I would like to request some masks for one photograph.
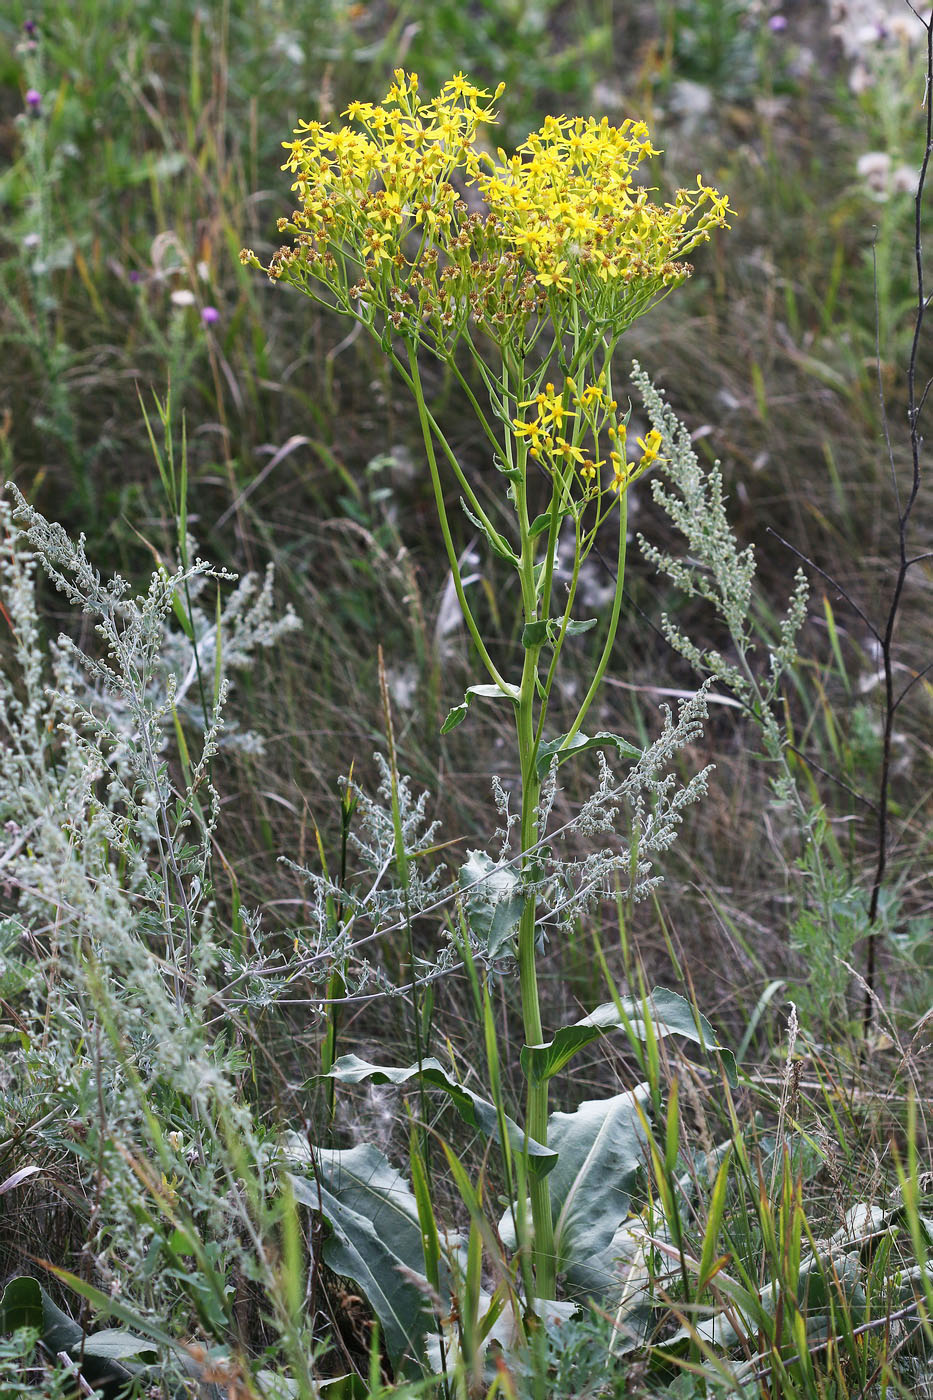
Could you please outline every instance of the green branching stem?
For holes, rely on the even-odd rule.
[[[457,363],[455,353],[451,351],[446,361],[474,411],[486,437],[494,451],[499,452],[501,448],[498,438],[471,386]],[[501,386],[493,378],[484,362],[480,353],[465,331],[463,338],[467,343],[476,366],[481,376],[496,417],[503,421],[507,419],[507,405],[501,396]]]
[[[553,641],[552,656],[543,688],[543,694],[536,732],[536,749],[543,736],[551,691],[571,616],[579,578],[582,550],[580,521],[578,517],[575,521],[575,547],[573,572],[568,588],[567,599],[557,635]],[[552,519],[549,538],[542,611],[544,615],[548,615],[554,556],[553,542],[550,534],[556,535],[556,509]]]
[[[425,401],[417,361],[417,350],[415,345],[408,343],[409,365],[413,367],[410,373],[392,350],[389,356],[416,399],[420,416],[423,409],[422,431],[424,435],[430,462],[435,461],[433,444],[436,439],[460,486],[470,507],[480,521],[493,548],[506,556],[510,549],[489,518],[460,465],[454,452]],[[486,420],[482,418],[483,429],[498,449],[498,444]],[[425,434],[425,421],[431,436]]]
[[[621,611],[627,543],[627,493],[623,487],[620,491],[619,510],[619,527],[615,594],[604,647],[591,683],[565,739],[565,745],[571,741],[578,732],[602,682],[614,647]]]
[[[408,351],[410,370],[410,382],[417,404],[420,424],[431,476],[438,516],[459,605],[472,640],[492,680],[506,695],[510,694],[507,684],[492,660],[483,640],[464,591],[457,553],[452,539],[434,447],[434,436],[430,417],[425,401],[417,363],[415,346],[408,344]]]

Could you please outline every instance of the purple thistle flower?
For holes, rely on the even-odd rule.
[[[786,30],[788,23],[787,17],[779,13],[772,16],[768,22],[768,26],[771,31],[776,33]]]
[[[35,111],[40,107],[42,99],[41,93],[36,88],[28,88],[25,95],[25,100],[28,107]]]
[[[32,37],[35,35],[37,27],[36,22],[32,19],[27,19],[23,24],[23,30],[27,36]]]
[[[211,325],[216,323],[220,318],[220,312],[214,306],[206,305],[201,309],[201,316],[202,322],[206,325]]]

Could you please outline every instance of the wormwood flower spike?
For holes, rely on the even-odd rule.
[[[696,188],[678,190],[671,202],[655,205],[637,175],[642,162],[658,153],[643,122],[626,120],[617,128],[604,119],[552,116],[509,157],[501,148],[495,158],[480,147],[483,130],[497,121],[494,106],[504,86],[491,93],[457,73],[431,101],[421,101],[417,75],[399,71],[381,106],[354,100],[343,114],[349,124],[335,130],[320,121],[301,121],[292,140],[283,143],[298,207],[278,227],[292,239],[275,253],[267,269],[270,278],[284,280],[372,325],[391,326],[410,341],[425,339],[448,351],[473,318],[501,345],[522,341],[542,318],[562,333],[573,306],[614,337],[691,272],[685,256],[728,219],[728,200],[697,177]],[[259,267],[255,254],[244,249],[242,261]]]

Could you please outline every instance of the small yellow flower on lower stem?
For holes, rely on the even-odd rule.
[[[555,446],[558,452],[566,458],[574,461],[578,463],[582,463],[584,459],[584,454],[580,448],[572,444],[562,437],[557,437]]]
[[[657,459],[662,440],[661,432],[653,428],[645,438],[637,438],[637,444],[642,450],[643,454],[640,466],[645,467]]]

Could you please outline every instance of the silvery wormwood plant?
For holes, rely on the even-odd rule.
[[[685,555],[678,558],[639,535],[641,553],[688,598],[704,600],[724,632],[728,645],[699,648],[669,615],[661,615],[661,627],[669,643],[698,673],[730,691],[759,730],[770,772],[776,810],[789,816],[790,833],[801,851],[797,865],[805,891],[792,931],[793,944],[805,954],[806,980],[796,993],[802,1006],[816,1006],[822,1019],[831,1010],[844,1013],[851,972],[849,963],[855,943],[867,933],[866,901],[841,862],[833,858],[825,808],[803,796],[788,755],[788,741],[782,713],[782,682],[797,659],[797,639],[807,615],[809,588],[805,573],[798,569],[784,615],[778,620],[777,635],[770,640],[754,616],[755,553],[752,545],[740,550],[727,514],[724,482],[719,462],[704,468],[694,451],[688,430],[636,362],[632,377],[664,449],[651,487],[653,498],[685,541]]]
[[[175,943],[176,919],[184,926],[185,956],[190,957],[198,912],[204,901],[211,835],[217,818],[217,798],[209,779],[210,760],[224,740],[222,712],[229,687],[228,670],[248,665],[257,648],[270,646],[299,623],[292,612],[273,618],[271,572],[260,586],[251,575],[242,580],[213,621],[193,605],[182,630],[175,607],[183,586],[194,599],[210,577],[220,583],[232,577],[198,560],[186,569],[155,571],[145,594],[135,598],[122,578],[104,582],[85,554],[83,539],[73,542],[60,527],[47,521],[12,487],[17,508],[2,507],[2,575],[11,663],[0,676],[0,717],[6,741],[0,754],[0,808],[10,840],[0,856],[5,879],[30,917],[47,918],[57,902],[68,906],[62,882],[75,863],[97,861],[101,876],[119,864],[124,887],[140,892],[154,930],[162,927],[176,974],[183,960]],[[102,645],[92,655],[64,635],[49,647],[50,687],[33,591],[36,561],[70,603],[92,617]],[[186,789],[174,791],[167,764],[167,750],[181,720],[204,736],[199,757],[186,763]],[[262,741],[234,730],[231,741],[255,749]],[[210,691],[209,700],[195,683],[200,671]]]
[[[163,1322],[184,1295],[211,1335],[229,1334],[229,1271],[260,1280],[275,1312],[295,1329],[258,1222],[277,1177],[236,1084],[235,1013],[218,1004],[223,941],[211,895],[211,848],[220,809],[210,765],[222,741],[227,666],[242,666],[298,624],[291,612],[277,619],[272,612],[272,580],[243,579],[211,617],[197,606],[187,608],[183,627],[175,605],[231,578],[200,560],[171,572],[160,568],[137,597],[122,579],[103,580],[78,542],[37,513],[13,487],[14,508],[0,500],[0,614],[4,662],[0,675],[0,930],[0,987],[15,1000],[17,1034],[3,1052],[0,1142],[16,1163],[70,1151],[91,1208],[86,1248],[96,1276],[114,1298]],[[99,645],[83,650],[66,636],[45,647],[34,589],[39,567],[71,604],[93,620]],[[199,1268],[183,1270],[164,1244],[174,1228],[186,1230]],[[196,650],[210,680],[207,715],[191,677]],[[169,764],[180,726],[202,740],[175,750],[175,774]],[[310,1332],[293,1351],[309,1368],[314,1347]]]

